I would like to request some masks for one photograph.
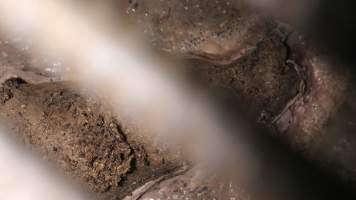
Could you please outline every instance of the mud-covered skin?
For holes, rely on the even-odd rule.
[[[274,134],[284,139],[296,150],[332,173],[356,183],[355,162],[355,97],[349,98],[348,73],[334,70],[336,65],[317,53],[318,51],[306,46],[304,41],[292,35],[286,43],[284,36],[275,32],[278,24],[241,4],[235,4],[227,0],[209,1],[185,0],[131,0],[128,9],[128,15],[141,24],[152,43],[170,54],[196,59],[192,66],[200,74],[205,86],[233,91],[229,94],[236,98],[235,105],[244,108],[242,115],[252,115],[255,121],[262,121],[269,127],[273,124],[277,130]],[[70,174],[81,180],[93,191],[104,194],[107,198],[115,198],[119,199],[155,176],[166,174],[166,169],[155,170],[155,162],[159,167],[163,162],[159,155],[153,155],[139,142],[133,142],[125,139],[126,129],[122,132],[115,120],[93,105],[73,92],[62,92],[55,86],[27,86],[18,88],[0,88],[0,113],[14,123],[15,130],[44,155],[53,160]],[[17,57],[15,51],[11,50],[2,55],[0,73],[0,82],[17,75],[29,82],[38,83],[37,78],[29,74],[23,64],[23,57]],[[173,191],[193,182],[189,179],[175,181],[171,179],[159,186],[153,196],[161,195],[158,189],[163,188],[166,195],[180,195],[182,191]],[[76,104],[68,110],[68,101]],[[207,188],[206,198],[213,197]],[[62,121],[71,121],[69,127]],[[8,74],[3,75],[1,70]]]
[[[258,44],[256,50],[248,54],[229,65],[225,66],[216,65],[206,62],[195,61],[193,66],[204,83],[215,90],[228,90],[237,100],[235,103],[237,107],[241,107],[242,110],[252,116],[256,121],[260,121],[266,123],[270,123],[284,108],[287,103],[297,95],[301,80],[293,65],[287,64],[288,49],[284,42],[284,38],[280,35],[277,29],[265,37],[263,41]]]
[[[179,55],[188,58],[194,58],[192,66],[206,85],[216,89],[230,90],[236,99],[236,103],[253,118],[266,124],[271,121],[282,111],[286,104],[297,95],[302,80],[293,65],[287,64],[289,50],[284,40],[289,33],[280,24],[255,11],[241,1],[230,1],[226,0],[212,1],[179,1],[175,0],[163,1],[153,0],[155,1],[128,1],[128,15],[137,20],[154,44],[174,56]]]
[[[356,185],[356,162],[355,158],[356,146],[356,128],[355,124],[356,114],[356,107],[354,103],[356,99],[354,86],[355,82],[351,80],[350,72],[347,68],[332,60],[326,55],[320,54],[318,50],[309,45],[307,41],[299,34],[296,33],[290,36],[288,43],[291,49],[291,59],[293,59],[305,78],[306,88],[297,97],[294,101],[286,105],[285,109],[275,121],[275,125],[277,128],[277,135],[289,142],[294,149],[300,152],[329,171],[340,176]]]
[[[131,2],[128,9],[128,14],[138,22],[155,45],[164,50],[171,53],[176,56],[191,57],[212,61],[221,64],[229,64],[239,58],[255,49],[257,44],[262,40],[271,27],[272,21],[266,20],[265,17],[253,11],[246,5],[238,1],[211,1],[189,0],[191,1],[171,0],[164,1],[156,0],[136,0]]]
[[[295,125],[303,129],[299,132],[300,136],[296,136],[295,141],[305,143],[302,145],[310,146],[310,144],[317,131],[318,133],[328,119],[333,116],[345,100],[350,77],[347,70],[344,66],[341,66],[324,55],[320,54],[317,49],[309,46],[302,36],[301,36],[296,33],[290,36],[288,43],[291,49],[291,60],[295,61],[295,64],[304,78],[305,84],[305,90],[300,92],[302,95],[281,115],[280,119],[276,120],[280,132],[285,132],[289,130]],[[284,123],[287,116],[294,118],[285,124]]]
[[[354,103],[356,99],[348,70],[341,65],[308,44],[300,34],[293,33],[288,36],[288,40],[284,41],[280,35],[272,33],[257,45],[257,49],[253,52],[248,54],[229,65],[223,66],[201,61],[194,61],[193,66],[207,86],[216,90],[227,90],[229,95],[236,98],[235,105],[245,114],[252,116],[252,120],[264,123],[267,128],[271,128],[275,135],[288,143],[294,151],[298,152],[325,170],[346,180],[356,186],[356,162],[355,158],[356,146],[356,120],[356,108]]]
[[[11,84],[11,79],[0,91],[1,100],[0,105],[1,119],[7,121],[10,129],[27,144],[49,161],[53,162],[63,170],[68,176],[73,177],[83,184],[91,191],[96,192],[101,199],[120,199],[137,187],[153,178],[169,172],[176,167],[172,163],[164,162],[164,156],[146,151],[144,145],[137,141],[131,141],[122,131],[118,123],[114,117],[106,114],[101,106],[94,99],[81,96],[67,84],[58,83],[34,85],[26,84]],[[161,157],[159,159],[152,157]]]

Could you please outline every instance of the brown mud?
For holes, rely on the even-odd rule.
[[[356,185],[356,120],[356,93],[353,87],[355,83],[347,69],[323,54],[304,38],[289,27],[271,19],[241,3],[233,3],[227,0],[214,1],[148,0],[133,0],[125,3],[128,17],[139,25],[155,47],[164,52],[184,59],[198,78],[197,82],[210,90],[222,92],[232,100],[231,107],[238,108],[240,116],[246,116],[254,123],[262,126],[265,130],[258,134],[272,133],[273,137],[279,138],[285,142],[289,148],[301,155],[329,173],[339,177],[351,185]],[[135,131],[128,131],[125,124],[107,108],[103,102],[87,96],[73,87],[71,82],[59,82],[56,78],[34,68],[41,63],[3,41],[0,45],[0,83],[6,82],[0,90],[0,115],[7,123],[10,129],[27,144],[46,159],[52,162],[69,176],[74,178],[101,198],[108,199],[121,199],[128,195],[129,199],[159,198],[164,199],[170,197],[197,199],[214,199],[217,195],[211,191],[224,192],[236,199],[251,199],[250,195],[241,190],[230,193],[231,187],[225,183],[219,191],[216,178],[209,181],[194,183],[196,170],[181,168],[183,160],[174,160],[167,152],[162,152],[153,145],[137,137]]]
[[[126,135],[122,130],[118,121],[95,100],[81,96],[67,83],[47,83],[34,85],[28,84],[18,79],[9,79],[1,90],[1,104],[0,111],[2,119],[7,122],[9,130],[13,132],[34,150],[42,155],[44,159],[53,162],[69,176],[73,177],[93,191],[106,199],[120,199],[129,194],[132,190],[146,182],[176,169],[179,165],[169,161],[157,151],[152,152],[146,149],[142,142],[130,140],[130,135]]]

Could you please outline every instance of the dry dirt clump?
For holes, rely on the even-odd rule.
[[[166,173],[177,166],[164,160],[164,156],[156,152],[152,153],[145,150],[145,146],[140,142],[130,140],[128,135],[123,132],[114,116],[110,116],[94,99],[81,96],[66,83],[50,83],[34,85],[24,83],[18,84],[19,79],[10,79],[0,91],[1,100],[0,113],[1,118],[9,122],[9,128],[46,159],[53,162],[62,169],[71,177],[76,179],[101,197],[108,199],[120,199],[137,187],[151,179]]]

